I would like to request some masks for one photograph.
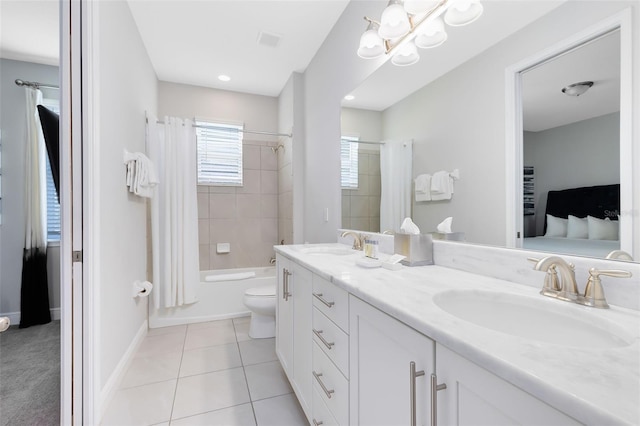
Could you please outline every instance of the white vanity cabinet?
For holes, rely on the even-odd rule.
[[[437,392],[437,425],[507,425],[520,424],[543,425],[576,425],[580,423],[518,388],[441,345],[436,343],[436,358],[437,384],[446,384],[446,388]]]
[[[310,418],[312,402],[312,377],[311,373],[312,365],[312,303],[311,299],[312,289],[312,272],[278,254],[277,259],[277,271],[278,275],[276,313],[276,353],[300,403],[307,417]]]
[[[430,399],[429,381],[434,369],[435,344],[432,340],[388,315],[357,298],[349,295],[350,344],[350,425],[429,425]]]

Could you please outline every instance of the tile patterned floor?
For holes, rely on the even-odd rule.
[[[304,415],[275,354],[275,339],[251,339],[248,335],[249,317],[149,330],[120,386],[104,415],[102,426],[176,425],[283,426],[308,425]]]

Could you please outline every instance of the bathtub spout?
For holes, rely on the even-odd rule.
[[[272,265],[276,263],[276,257],[274,256],[275,257],[271,257],[269,261],[269,265],[270,264]]]

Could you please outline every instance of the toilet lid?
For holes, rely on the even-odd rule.
[[[276,295],[276,289],[275,285],[266,285],[264,286],[256,287],[248,289],[245,292],[246,295],[253,296],[270,296],[275,297]]]

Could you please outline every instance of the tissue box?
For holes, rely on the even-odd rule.
[[[433,232],[429,234],[432,235],[433,239],[436,240],[459,241],[465,241],[465,236],[464,232],[457,232],[445,233],[437,232]]]
[[[394,236],[394,252],[405,256],[407,257],[400,262],[403,264],[409,266],[433,265],[433,237],[429,234],[410,234],[396,233]]]

